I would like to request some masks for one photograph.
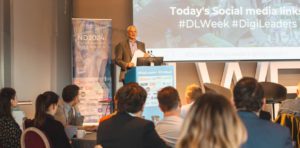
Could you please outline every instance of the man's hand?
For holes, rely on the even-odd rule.
[[[129,62],[129,64],[128,62],[126,67],[129,68],[134,67],[134,63]]]

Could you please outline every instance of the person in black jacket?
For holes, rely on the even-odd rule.
[[[49,91],[39,95],[36,100],[36,111],[34,120],[32,121],[32,125],[37,128],[44,132],[48,139],[52,148],[71,148],[71,146],[69,142],[69,140],[65,132],[63,124],[58,121],[54,119],[54,114],[56,113],[58,106],[58,101],[59,97],[56,93]]]
[[[159,136],[155,131],[153,122],[146,120],[141,118],[141,114],[146,100],[147,94],[144,88],[143,88],[136,83],[130,83],[118,89],[116,96],[118,100],[117,107],[117,114],[99,124],[97,135],[97,145],[100,145],[104,148],[158,148],[163,148],[167,147],[163,140]]]
[[[9,87],[5,88],[2,88],[0,92],[0,148],[19,148],[21,147],[20,143],[20,139],[22,131],[21,130],[19,126],[15,120],[12,115],[12,107],[16,107],[17,105],[16,92],[13,88],[7,88]]]

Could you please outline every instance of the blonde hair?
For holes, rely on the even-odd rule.
[[[200,86],[195,84],[190,84],[192,85],[188,85],[186,88],[185,93],[185,97],[187,100],[188,101],[194,101],[199,97],[202,95],[202,91]]]
[[[136,26],[132,25],[131,25],[127,27],[127,33],[131,28],[135,28],[136,30]]]
[[[222,96],[217,94],[208,93],[201,96],[193,105],[191,109],[184,122],[179,140],[175,148],[239,148],[247,139],[247,133],[246,129],[237,114],[234,108],[226,98]]]

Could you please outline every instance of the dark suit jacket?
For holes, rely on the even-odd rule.
[[[71,148],[71,143],[70,145],[69,140],[65,132],[64,127],[59,121],[55,120],[53,116],[49,115],[47,115],[46,118],[44,125],[41,127],[36,127],[38,128],[42,131],[44,132],[48,139],[50,143],[51,147],[52,148]],[[29,127],[33,126],[33,124],[34,120],[30,121],[32,122],[27,122],[27,125],[25,126]]]
[[[246,148],[292,148],[292,142],[289,131],[286,127],[283,127],[278,124],[273,123],[269,121],[260,119],[257,115],[251,112],[241,111],[237,112],[244,123],[247,129],[248,135],[248,139],[246,143],[241,147]]]
[[[130,62],[133,56],[133,53],[132,55],[129,43],[129,40],[126,40],[121,42],[116,46],[115,51],[115,60],[116,64],[120,66],[121,68],[120,77],[119,75],[119,80],[122,81],[125,77],[126,69],[127,71],[126,64]],[[137,44],[137,48],[142,51],[145,52],[145,44],[143,42],[137,41],[136,40]]]
[[[137,117],[133,117],[126,113],[118,113],[111,118],[99,124],[97,135],[97,144],[100,144],[104,148],[165,148],[166,146],[163,141],[156,132],[154,128],[154,124],[150,121]]]

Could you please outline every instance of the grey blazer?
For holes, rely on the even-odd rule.
[[[116,46],[115,51],[115,61],[117,65],[121,67],[121,70],[119,78],[120,81],[124,80],[126,72],[127,71],[126,64],[130,62],[133,56],[131,52],[130,45],[129,46],[129,41],[128,39],[126,40],[121,42]],[[145,52],[145,44],[143,42],[137,41],[136,40],[137,44],[137,48],[142,51]]]
[[[56,113],[54,116],[56,120],[60,121],[64,126],[70,125],[75,126],[82,126],[84,118],[85,117],[81,115],[77,107],[78,106],[74,107],[75,114],[74,118],[70,121],[68,121],[67,116],[65,112],[65,107],[66,107],[64,103],[63,99],[59,99],[57,112]]]

